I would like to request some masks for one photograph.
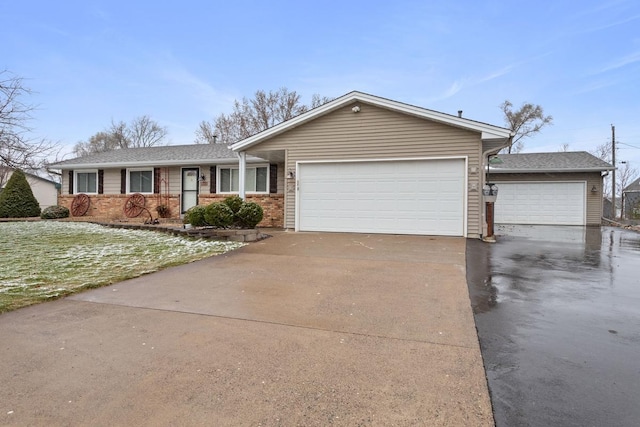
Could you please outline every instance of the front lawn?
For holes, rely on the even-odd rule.
[[[37,222],[12,222],[0,223],[0,313],[39,302],[71,294],[84,289],[102,286],[156,271],[167,267],[186,263],[239,248],[243,243],[214,241],[173,236],[152,231],[116,229],[88,223],[41,221]]]

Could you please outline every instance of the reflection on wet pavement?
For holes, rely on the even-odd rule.
[[[496,418],[497,426],[562,426],[638,425],[640,418],[640,273],[640,234],[623,229],[603,227],[500,226],[498,230],[498,242],[493,245],[470,239],[467,244],[467,278]]]

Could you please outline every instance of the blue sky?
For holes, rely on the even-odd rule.
[[[299,92],[307,103],[314,93],[333,98],[356,90],[452,114],[463,109],[465,117],[498,125],[504,124],[499,105],[507,98],[517,106],[526,101],[541,105],[554,119],[554,125],[525,141],[525,152],[560,150],[564,143],[572,150],[587,150],[611,140],[611,124],[616,125],[616,139],[621,142],[617,157],[640,167],[640,4],[635,0],[595,1],[408,1],[224,1],[58,1],[1,1],[0,38],[3,42],[0,66],[26,79],[25,84],[35,92],[29,101],[39,106],[33,119],[34,135],[62,143],[67,154],[74,145],[108,126],[112,122],[147,115],[168,128],[170,144],[191,144],[199,122],[231,111],[233,100],[252,96],[256,90],[274,90],[283,87]]]

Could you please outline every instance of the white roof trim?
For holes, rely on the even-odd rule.
[[[187,166],[218,165],[238,164],[238,158],[228,158],[226,159],[193,159],[189,160],[155,161],[141,161],[115,162],[93,163],[79,163],[50,166],[51,169],[68,170],[86,168],[100,169],[113,168],[149,167]],[[253,157],[247,159],[247,163],[263,163],[268,162],[262,159]]]
[[[259,133],[229,146],[233,151],[240,151],[249,148],[263,141],[335,110],[353,102],[362,102],[412,115],[469,130],[479,132],[483,141],[492,140],[505,140],[512,136],[512,132],[508,129],[451,115],[379,97],[360,92],[354,91],[291,119],[274,126]]]
[[[502,168],[496,168],[489,166],[489,174],[512,173],[561,173],[584,172],[599,172],[613,170],[613,167],[599,167],[577,168],[542,168],[538,169],[526,168],[512,168],[508,169]]]

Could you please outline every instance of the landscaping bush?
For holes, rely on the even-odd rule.
[[[230,208],[234,215],[236,215],[245,202],[242,198],[236,195],[226,197],[223,202],[225,204]]]
[[[38,201],[34,196],[30,186],[23,172],[19,170],[15,170],[6,185],[4,189],[0,194],[0,218],[13,218],[36,217],[40,216],[41,210]]]
[[[252,202],[247,202],[242,204],[235,217],[239,220],[241,226],[244,228],[255,228],[258,223],[263,220],[263,210],[261,206],[256,203]]]
[[[156,207],[156,210],[160,218],[166,218],[170,217],[170,209],[167,205],[161,204]]]
[[[199,227],[203,226],[208,225],[205,219],[205,210],[206,210],[205,206],[197,205],[187,210],[185,213],[183,222],[186,224],[190,224],[195,227]]]
[[[230,207],[223,202],[214,202],[205,207],[205,211],[204,218],[207,223],[212,226],[225,228],[231,226],[234,222],[234,214]]]
[[[69,209],[63,206],[49,206],[42,211],[41,216],[42,219],[52,219],[67,218],[70,214]]]

